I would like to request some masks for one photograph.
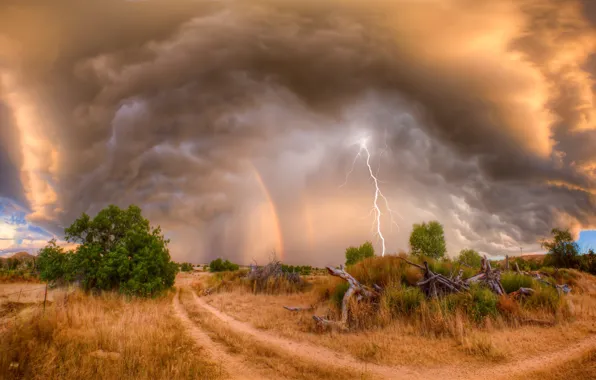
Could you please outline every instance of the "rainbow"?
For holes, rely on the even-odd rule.
[[[283,261],[284,257],[284,248],[283,235],[278,215],[277,209],[268,189],[263,180],[262,177],[257,169],[254,164],[250,163],[250,167],[256,181],[263,195],[269,206],[270,211],[274,226],[276,237],[275,252],[279,255],[279,259]]]

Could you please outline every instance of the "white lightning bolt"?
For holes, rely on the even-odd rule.
[[[371,178],[372,178],[375,188],[374,202],[370,213],[374,212],[375,218],[375,223],[373,223],[373,230],[376,226],[376,234],[380,239],[382,243],[382,256],[384,256],[386,249],[385,239],[382,232],[381,221],[382,212],[379,206],[379,198],[382,198],[385,204],[385,208],[389,213],[391,220],[391,225],[395,225],[399,230],[399,224],[398,226],[393,217],[394,211],[390,208],[388,200],[383,194],[379,186],[379,181],[377,177],[378,171],[377,169],[377,174],[374,173],[370,162],[371,158],[370,152],[367,146],[368,139],[363,137],[360,141],[360,148],[352,163],[351,169],[347,173],[345,182],[340,187],[346,186],[349,176],[353,171],[356,162],[364,151],[366,154],[366,164]]]

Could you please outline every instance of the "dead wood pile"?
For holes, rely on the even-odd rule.
[[[540,271],[535,271],[529,272],[525,271],[521,271],[516,261],[515,266],[515,270],[518,274],[525,275],[531,277],[537,281],[549,286],[553,287],[560,293],[568,294],[572,289],[566,284],[559,285],[553,282],[549,282],[542,277],[548,277],[552,278],[552,276],[544,272]]]
[[[283,272],[282,264],[279,260],[272,259],[268,264],[263,266],[251,265],[250,270],[246,277],[246,278],[254,283],[254,290],[257,292],[264,290],[269,286],[274,287],[280,284],[281,282],[286,281],[291,284],[302,284],[303,280],[298,273]]]

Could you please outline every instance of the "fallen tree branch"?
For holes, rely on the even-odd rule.
[[[306,311],[314,310],[314,306],[306,307],[297,307],[283,306],[286,310],[293,311],[293,312]]]
[[[349,286],[348,290],[346,291],[342,300],[341,313],[341,317],[340,321],[333,321],[317,316],[313,316],[313,318],[317,324],[321,327],[332,325],[336,325],[343,329],[347,329],[349,316],[349,302],[354,295],[358,301],[363,299],[376,300],[380,295],[379,291],[363,285],[343,269],[343,266],[336,268],[329,266],[325,268],[333,276],[339,277],[348,282]]]

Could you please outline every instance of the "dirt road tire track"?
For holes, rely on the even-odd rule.
[[[180,302],[180,291],[178,290],[173,299],[173,307],[175,314],[189,333],[191,337],[199,347],[206,351],[210,358],[222,366],[231,379],[248,380],[258,380],[264,378],[261,376],[254,375],[252,370],[239,360],[229,354],[221,347],[211,340],[211,338],[194,323],[190,319]]]
[[[491,366],[489,365],[474,367],[449,366],[438,369],[414,369],[401,366],[386,366],[366,363],[366,371],[374,375],[389,379],[410,379],[414,380],[425,379],[457,380],[482,378],[499,379],[503,380],[526,373],[546,368],[571,359],[580,355],[588,350],[596,348],[596,335],[592,335],[561,350],[526,359]],[[259,330],[247,323],[239,321],[208,304],[192,291],[193,298],[197,304],[225,323],[231,330],[252,336],[255,340],[265,344],[275,345],[292,355],[298,356],[308,360],[313,360],[357,371],[363,372],[365,364],[359,360],[310,343],[293,341]]]

